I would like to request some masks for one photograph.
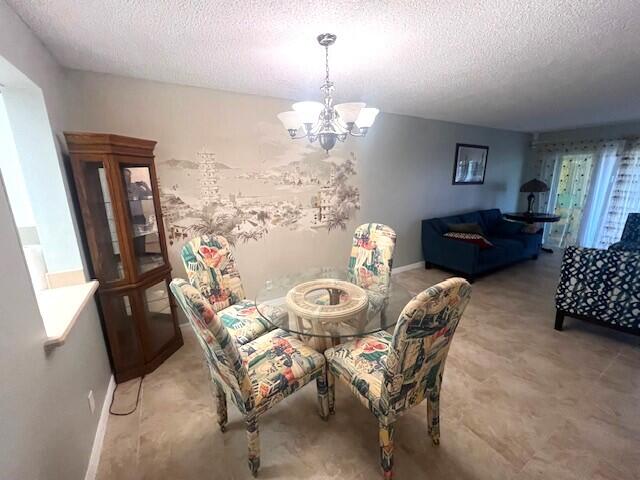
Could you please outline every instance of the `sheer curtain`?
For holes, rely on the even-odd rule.
[[[597,155],[596,146],[591,143],[584,142],[575,144],[548,144],[538,147],[538,177],[550,187],[550,191],[540,195],[540,210],[549,213],[554,213],[560,216],[561,220],[556,223],[546,224],[543,239],[544,243],[549,246],[563,247],[570,245],[578,244],[585,212],[588,202],[592,176]]]
[[[640,207],[640,144],[635,143],[635,150],[631,149],[628,142],[621,140],[608,141],[587,141],[536,145],[534,170],[540,179],[550,187],[550,191],[539,196],[539,210],[559,215],[561,219],[558,223],[545,224],[544,244],[563,248],[569,245],[576,245],[603,248],[618,240],[624,224],[624,219],[620,225],[620,218]]]
[[[640,140],[636,139],[625,142],[623,150],[615,156],[607,194],[603,202],[602,219],[595,235],[595,246],[599,248],[606,248],[610,245],[620,240],[628,214],[635,212],[640,212]]]

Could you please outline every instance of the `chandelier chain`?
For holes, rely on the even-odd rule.
[[[326,75],[326,79],[325,81],[328,86],[329,82],[329,45],[325,46],[325,55]]]

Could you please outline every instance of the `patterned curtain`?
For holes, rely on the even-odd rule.
[[[546,243],[563,248],[569,245],[574,245],[578,243],[578,236],[586,204],[594,162],[594,155],[590,153],[583,153],[579,154],[566,154],[561,156],[560,170],[557,179],[554,212],[562,218],[559,222],[551,224],[547,230]]]
[[[582,245],[595,246],[594,237],[600,238],[601,225],[605,224],[601,221],[604,205],[603,198],[608,198],[611,189],[602,184],[610,181],[613,161],[623,150],[624,141],[582,141],[578,142],[534,145],[536,153],[533,167],[538,177],[550,187],[550,191],[539,195],[539,211],[558,214],[562,219],[558,222],[545,225],[544,244],[563,248],[569,245]]]
[[[620,240],[628,214],[640,211],[640,139],[627,142],[622,152],[618,155],[612,178],[613,179],[609,194],[605,204],[603,220],[599,230],[597,248],[606,248],[610,245]]]

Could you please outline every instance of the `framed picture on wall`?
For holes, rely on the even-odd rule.
[[[456,148],[452,185],[460,185],[483,184],[484,180],[488,155],[489,147],[485,146],[457,143]]]

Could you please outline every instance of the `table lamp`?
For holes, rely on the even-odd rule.
[[[527,214],[533,214],[533,206],[535,197],[534,193],[548,192],[549,188],[546,183],[545,183],[535,178],[523,184],[520,188],[520,192],[528,192],[529,194],[527,198],[528,202]]]

